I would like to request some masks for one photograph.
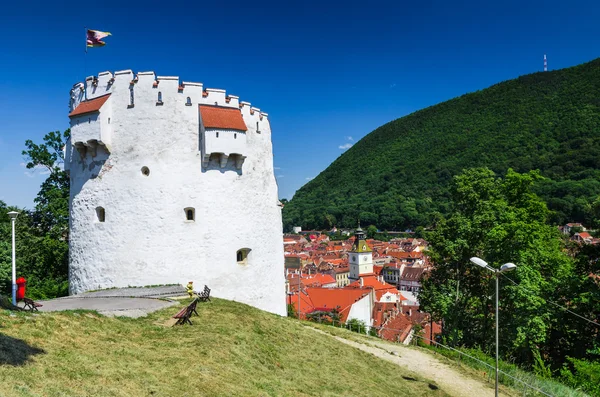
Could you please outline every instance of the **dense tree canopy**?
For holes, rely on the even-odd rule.
[[[551,222],[583,221],[588,224],[593,220],[594,204],[600,192],[600,59],[579,66],[557,71],[527,75],[422,110],[384,125],[369,134],[341,156],[319,175],[301,188],[283,209],[285,230],[295,225],[307,228],[354,227],[359,216],[363,224],[376,224],[380,229],[395,230],[433,225],[438,214],[448,214],[450,209],[449,185],[453,177],[466,168],[487,167],[502,175],[510,168],[520,173],[538,169],[545,178],[536,180],[533,190],[549,205]]]
[[[557,373],[568,359],[578,365],[596,365],[591,362],[577,360],[591,357],[592,351],[600,346],[600,327],[563,310],[562,306],[578,313],[584,318],[594,320],[600,318],[599,285],[600,268],[598,262],[600,251],[597,247],[585,247],[566,250],[566,242],[556,228],[547,223],[550,213],[545,203],[531,190],[540,177],[538,172],[520,174],[509,169],[504,178],[499,178],[488,168],[468,169],[456,177],[450,187],[451,205],[449,215],[439,221],[435,230],[428,234],[433,270],[422,281],[423,287],[419,295],[421,308],[444,322],[444,337],[448,343],[491,351],[494,339],[495,286],[493,273],[471,263],[469,259],[474,256],[484,258],[494,269],[510,261],[517,265],[516,271],[500,276],[500,353],[506,359],[532,367],[539,357]],[[568,253],[577,252],[575,259]]]

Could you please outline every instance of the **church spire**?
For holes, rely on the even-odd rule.
[[[361,228],[359,223],[358,227],[355,232],[355,238],[352,251],[355,252],[371,252],[370,248],[366,242],[366,236],[364,232]]]

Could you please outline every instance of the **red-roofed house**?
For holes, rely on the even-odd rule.
[[[306,315],[318,311],[330,311],[334,309],[338,310],[340,317],[340,321],[345,322],[354,319],[364,322],[367,326],[371,326],[372,322],[371,318],[373,305],[371,290],[367,289],[358,289],[318,288],[308,287],[301,290],[299,307],[300,307],[300,318],[306,318]],[[288,295],[288,304],[293,305],[295,311],[298,305],[298,293]]]
[[[596,242],[594,238],[587,232],[578,232],[580,233],[575,233],[571,239],[571,240],[584,244],[593,244]]]
[[[337,285],[339,287],[343,287],[348,285],[349,283],[349,267],[347,266],[339,266],[341,267],[336,267],[334,268]]]
[[[401,302],[403,298],[398,290],[392,285],[385,282],[381,276],[378,276],[374,275],[365,275],[360,277],[360,279],[349,284],[346,288],[370,288],[374,290],[376,302]]]
[[[407,291],[412,292],[416,294],[420,291],[421,285],[421,279],[424,273],[425,268],[421,267],[404,267],[398,283],[400,291]]]

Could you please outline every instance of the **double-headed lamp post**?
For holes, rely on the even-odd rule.
[[[17,305],[16,298],[16,291],[17,287],[16,282],[16,257],[15,234],[15,225],[16,219],[19,213],[15,211],[10,211],[12,212],[8,212],[8,216],[10,217],[12,225],[12,304],[16,306]]]
[[[495,368],[495,396],[498,397],[498,391],[499,369],[498,363],[499,361],[499,331],[498,333],[499,325],[498,305],[499,299],[499,281],[498,281],[500,273],[508,272],[515,269],[516,265],[512,263],[507,263],[501,266],[500,269],[496,269],[488,265],[488,263],[482,259],[477,257],[473,257],[469,259],[473,263],[479,266],[487,269],[493,272],[495,276],[496,293],[496,297],[495,334],[495,359],[496,363]]]

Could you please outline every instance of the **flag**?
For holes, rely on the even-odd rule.
[[[89,30],[88,28],[87,32],[87,36],[86,41],[87,43],[87,47],[100,47],[105,45],[106,43],[100,39],[102,39],[112,34],[109,32],[105,32],[94,30]]]

